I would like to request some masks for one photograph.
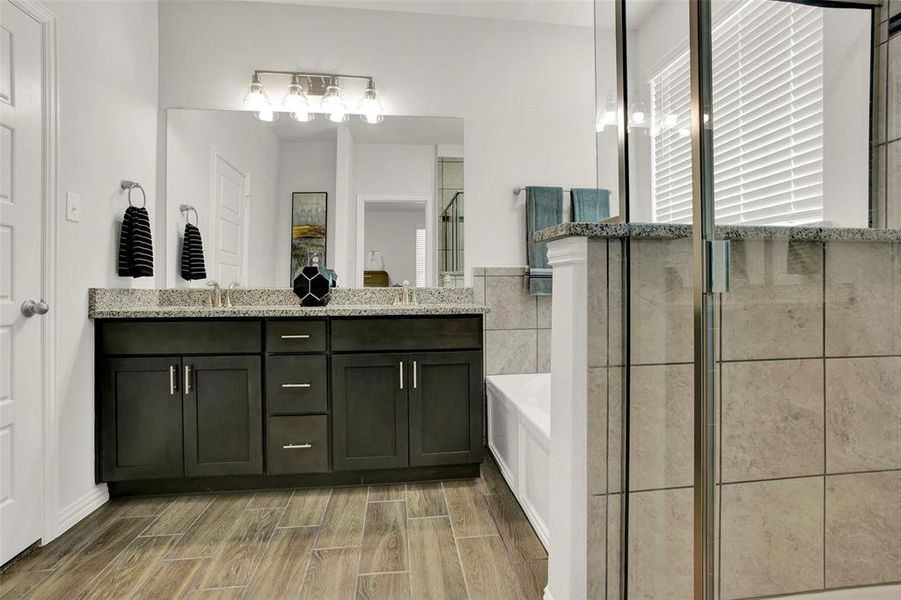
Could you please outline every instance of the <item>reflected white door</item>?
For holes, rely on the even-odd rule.
[[[245,245],[247,220],[246,201],[247,176],[222,157],[216,154],[214,168],[215,236],[214,240],[215,246],[214,256],[215,262],[213,278],[224,286],[234,282],[245,284],[245,272],[246,250]]]
[[[42,275],[42,213],[41,26],[6,0],[0,0],[0,564],[5,563],[41,537],[42,493],[42,416],[41,317],[26,318],[19,308],[26,299],[40,300]]]

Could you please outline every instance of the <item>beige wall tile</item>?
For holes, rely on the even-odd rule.
[[[520,329],[537,327],[537,304],[536,297],[530,294],[523,277],[486,277],[486,304],[491,307],[491,311],[486,315],[485,324],[487,330],[502,329]]]
[[[691,241],[686,239],[670,240],[638,240],[631,241],[631,304],[632,364],[689,362],[693,360],[692,273],[692,252]]]
[[[843,587],[901,581],[901,471],[833,476],[826,477],[826,544],[825,549],[826,587]]]
[[[606,471],[607,453],[607,368],[588,368],[587,431],[587,456],[588,490],[591,495],[605,494],[607,490],[607,475]]]
[[[485,331],[485,349],[486,375],[521,373],[535,373],[537,366],[537,330],[532,329]]]
[[[552,318],[552,296],[537,296],[537,326],[540,328],[551,328]]]
[[[692,365],[653,365],[649,366],[636,366],[631,369],[631,435],[630,460],[631,490],[653,489],[693,485],[693,412],[694,402]]]
[[[898,244],[883,242],[830,242],[826,244],[825,305],[826,356],[884,355],[901,353],[901,267]]]
[[[602,600],[605,596],[605,591],[607,575],[607,564],[606,547],[608,542],[607,537],[607,496],[593,496],[588,499],[587,534],[587,558],[588,574],[587,591],[589,600]]]
[[[607,245],[605,240],[590,240],[588,246],[588,258],[587,269],[588,273],[587,290],[587,323],[588,367],[594,367],[607,366],[607,327],[608,317],[607,294]]]
[[[823,477],[804,478],[726,485],[722,488],[721,539],[721,587],[723,600],[800,592],[821,588],[823,580]]]
[[[622,484],[622,409],[624,398],[623,380],[625,371],[625,367],[609,367],[608,372],[608,383],[607,406],[608,414],[607,453],[607,485],[608,493],[619,493],[625,488]]]
[[[732,242],[732,271],[731,292],[722,296],[722,355],[724,360],[733,360],[822,356],[823,348],[823,310],[822,306],[823,282],[823,243],[751,240]]]
[[[826,361],[826,435],[827,469],[829,473],[901,468],[901,357],[869,357],[849,359],[830,359]]]
[[[537,339],[537,372],[545,373],[549,373],[551,369],[551,329],[539,329],[536,331]]]
[[[673,490],[662,490],[632,493],[629,514],[629,597],[637,599],[659,599],[692,598],[692,488]]]
[[[823,447],[823,360],[797,360],[726,363],[722,364],[722,473],[725,482],[821,474],[824,468]]]
[[[623,240],[619,239],[608,240],[608,362],[612,365],[625,365],[623,321],[625,299],[623,294],[622,269],[622,254]]]
[[[897,140],[885,146],[884,146],[886,154],[886,185],[885,193],[887,194],[889,226],[894,227],[901,227],[901,140]]]
[[[607,495],[607,539],[606,562],[606,599],[611,600],[620,600],[621,568],[621,537],[622,503],[620,494]],[[604,598],[604,595],[598,595],[597,600]]]
[[[485,285],[485,276],[473,276],[473,288],[474,302],[477,304],[486,304]]]

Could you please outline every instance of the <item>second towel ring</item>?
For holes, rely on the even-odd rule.
[[[199,215],[195,207],[190,205],[182,204],[179,207],[180,212],[183,214],[187,223],[190,224],[189,213],[193,211],[195,218],[195,223],[191,224],[198,227],[199,223]]]
[[[125,180],[120,181],[121,189],[128,191],[128,200],[129,206],[134,207],[131,196],[132,190],[137,189],[141,191],[143,202],[139,208],[145,208],[147,200],[146,198],[146,194],[143,188],[139,183],[133,181]]]

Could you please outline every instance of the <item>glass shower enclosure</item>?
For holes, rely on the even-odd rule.
[[[901,308],[901,234],[891,229],[897,201],[884,191],[887,100],[885,66],[889,12],[874,1],[796,2],[785,0],[596,0],[598,172],[616,171],[617,222],[630,225],[605,245],[610,308],[606,393],[588,400],[605,408],[603,436],[589,427],[589,465],[606,463],[604,490],[592,490],[588,510],[604,510],[588,517],[604,547],[603,564],[589,556],[589,591],[591,598],[732,599],[779,597],[854,588],[854,598],[890,598],[901,577]]]

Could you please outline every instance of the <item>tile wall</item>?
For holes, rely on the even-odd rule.
[[[551,297],[547,296],[533,296],[529,294],[526,277],[527,269],[523,267],[477,268],[473,270],[473,286],[476,303],[485,303],[492,309],[485,317],[485,341],[484,350],[486,375],[550,372]]]
[[[718,331],[716,385],[718,433],[717,495],[719,594],[723,600],[901,581],[901,243],[746,241],[733,243],[732,292],[722,296],[714,317]],[[693,445],[693,404],[691,244],[689,240],[631,240],[631,331],[632,335],[630,439],[629,588],[631,598],[687,598],[691,596]],[[606,306],[595,301],[588,340],[602,338],[607,344],[589,344],[589,414],[590,564],[608,566],[592,572],[591,598],[617,598],[621,493],[621,431],[622,379],[620,266],[623,240],[610,240],[589,253],[590,298],[606,298]]]

